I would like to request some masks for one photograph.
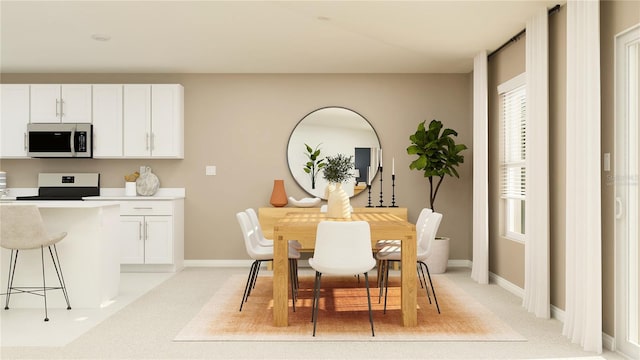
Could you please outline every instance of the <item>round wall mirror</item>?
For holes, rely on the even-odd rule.
[[[324,107],[311,112],[301,119],[293,130],[289,139],[287,150],[287,160],[290,171],[294,179],[306,192],[315,197],[326,199],[325,190],[327,183],[323,177],[322,170],[316,171],[315,178],[313,173],[305,171],[306,165],[310,160],[306,145],[320,152],[317,160],[340,154],[354,157],[354,178],[342,185],[350,197],[359,194],[366,189],[367,181],[375,177],[378,167],[378,152],[380,148],[380,142],[377,134],[369,121],[355,111],[341,107]]]

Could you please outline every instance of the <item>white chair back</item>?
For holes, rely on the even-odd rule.
[[[249,219],[256,233],[256,237],[260,245],[265,246],[271,246],[274,245],[270,243],[270,240],[266,239],[262,230],[257,213],[253,208],[247,208],[245,211],[249,217]]]
[[[422,235],[421,231],[418,230],[424,230],[424,225],[428,218],[433,212],[432,209],[427,208],[423,208],[420,213],[418,218],[416,222],[416,234],[417,238],[415,239],[419,240]]]
[[[443,216],[441,213],[433,212],[427,219],[422,230],[422,234],[418,240],[418,247],[417,251],[418,259],[425,258],[429,255],[432,244],[435,238],[440,224]]]
[[[315,249],[313,257],[310,261],[311,266],[316,270],[322,273],[337,275],[351,275],[363,273],[370,270],[374,267],[376,262],[372,254],[371,247],[371,234],[369,224],[364,221],[321,221],[318,225],[317,229]]]
[[[5,248],[22,250],[38,248],[42,246],[46,246],[50,239],[45,229],[43,220],[37,206],[33,205],[2,205],[0,208],[0,245]]]
[[[244,240],[245,247],[247,252],[250,257],[256,259],[261,258],[264,254],[261,252],[257,251],[259,245],[256,232],[253,225],[250,220],[249,215],[245,212],[237,212],[236,217],[240,226]]]

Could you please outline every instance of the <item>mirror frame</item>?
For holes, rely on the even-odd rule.
[[[311,116],[322,110],[333,109],[338,109],[348,111],[358,118],[364,121],[363,125],[367,125],[371,129],[372,133],[375,137],[377,144],[376,152],[373,156],[369,155],[369,164],[378,164],[373,162],[377,160],[377,151],[381,146],[380,137],[370,121],[361,114],[349,108],[341,106],[325,106],[314,110],[303,116],[296,124],[291,132],[287,143],[286,152],[287,163],[291,176],[300,188],[313,197],[319,197],[325,200],[324,189],[318,190],[317,186],[315,190],[311,189],[309,185],[301,183],[294,173],[294,169],[299,167],[302,172],[303,163],[298,166],[294,167],[292,163],[289,155],[292,144],[292,139],[301,125]],[[352,197],[366,191],[366,186],[355,189],[356,182],[353,181],[354,187],[345,188],[350,197]],[[378,173],[378,166],[372,166],[371,182]],[[364,173],[360,173],[361,182],[366,183],[368,174]],[[307,144],[313,148],[317,144]],[[301,147],[299,151],[303,152],[305,148]],[[371,153],[373,148],[369,148]],[[328,154],[331,156],[336,154]]]

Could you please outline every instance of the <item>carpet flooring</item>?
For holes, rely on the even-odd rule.
[[[312,337],[311,307],[312,303],[313,275],[300,277],[300,288],[295,313],[289,304],[289,327],[273,327],[272,322],[272,276],[261,276],[241,312],[238,311],[246,277],[235,275],[226,281],[195,317],[179,333],[173,341],[280,341],[300,340],[305,341],[524,341],[527,340],[445,276],[432,276],[442,314],[437,313],[435,302],[430,305],[424,289],[418,288],[418,327],[404,328],[401,323],[399,277],[394,277],[390,283],[387,312],[383,314],[383,300],[378,304],[378,288],[371,287],[374,323],[376,336],[372,338],[369,323],[366,291],[363,278],[359,283],[355,277],[343,277],[323,276],[321,296],[316,337]]]

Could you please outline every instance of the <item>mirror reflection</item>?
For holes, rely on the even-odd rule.
[[[363,116],[352,110],[341,107],[325,107],[314,111],[306,115],[296,126],[290,135],[287,151],[287,158],[290,171],[296,182],[308,193],[312,196],[326,199],[325,190],[327,183],[322,174],[322,169],[318,165],[324,163],[327,156],[334,156],[340,153],[349,156],[353,156],[354,162],[354,178],[343,184],[343,188],[351,197],[365,191],[368,178],[373,180],[378,168],[378,154],[380,147],[379,138],[370,123]],[[311,161],[316,164],[315,168],[306,164]],[[306,144],[312,149],[309,153]]]

